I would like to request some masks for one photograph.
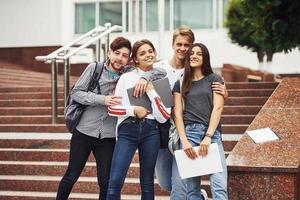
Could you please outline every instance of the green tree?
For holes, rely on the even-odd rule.
[[[230,0],[227,12],[227,17],[225,25],[229,31],[229,36],[233,42],[246,47],[252,51],[257,53],[259,62],[262,62],[265,54],[268,62],[272,61],[274,53],[281,52],[289,53],[294,48],[300,45],[300,1],[298,0],[259,0],[261,1],[253,0]]]

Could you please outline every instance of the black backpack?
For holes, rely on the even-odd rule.
[[[70,133],[73,133],[77,126],[84,111],[87,106],[88,105],[83,105],[77,102],[73,99],[71,97],[71,93],[70,91],[69,97],[68,95],[66,106],[64,112],[65,123]],[[96,66],[94,72],[93,71],[93,76],[89,84],[88,90],[86,91],[92,91],[98,86],[99,86],[98,82],[101,76],[103,69],[103,62],[102,64],[98,64],[98,62],[96,62]],[[74,85],[71,89],[72,92],[72,90],[74,87]]]

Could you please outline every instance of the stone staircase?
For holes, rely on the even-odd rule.
[[[51,78],[49,74],[13,69],[0,68],[0,187],[0,199],[10,200],[11,199],[54,199],[59,182],[67,167],[68,161],[69,140],[71,136],[67,131],[64,124],[63,113],[63,99],[62,76],[58,76],[59,88],[59,93],[58,110],[59,116],[58,120],[59,124],[55,125],[51,125],[51,93],[50,82]],[[278,83],[257,82],[255,83],[226,83],[230,97],[226,101],[222,117],[222,123],[224,147],[227,155],[232,149],[273,91],[276,87]],[[81,176],[72,191],[70,199],[98,199],[98,187],[96,179],[96,169],[93,156],[90,156],[89,160]],[[127,200],[134,200],[140,198],[138,156],[136,155],[130,167],[122,193],[122,199]],[[162,191],[156,182],[155,187],[156,200],[160,200],[169,199],[168,192]],[[203,177],[202,186],[210,195],[209,182],[207,177]],[[72,77],[71,82],[75,82],[77,77]]]

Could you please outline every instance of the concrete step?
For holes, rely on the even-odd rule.
[[[19,175],[14,176],[8,175],[0,175],[0,186],[1,190],[11,190],[11,188],[14,188],[14,191],[27,191],[50,192],[56,192],[58,187],[59,181],[61,180],[61,176],[33,176],[27,175],[23,176]],[[81,176],[73,187],[72,192],[79,193],[98,193],[99,191],[96,177],[87,177]],[[139,179],[135,178],[126,178],[125,183],[122,190],[122,194],[139,195],[140,191]],[[158,185],[155,179],[155,195],[168,195],[169,193],[165,191],[162,191]],[[208,188],[209,184],[208,182],[202,184]]]
[[[277,87],[278,83],[276,82],[227,82],[226,84],[226,88],[229,89],[275,89]]]
[[[0,199],[3,200],[53,200],[56,196],[56,192],[42,192],[22,191],[0,191]],[[95,193],[74,193],[72,192],[69,197],[69,200],[94,200],[99,198],[99,195]],[[121,194],[121,200],[140,200],[140,195],[127,195],[123,194],[122,196]],[[154,200],[168,200],[170,199],[169,195],[163,195],[165,196],[160,195],[156,195]]]
[[[261,96],[261,97],[265,96],[269,97],[273,92],[274,90],[273,88],[271,89],[230,89],[228,90],[229,96],[230,97],[257,97]]]

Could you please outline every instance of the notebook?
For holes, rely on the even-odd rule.
[[[160,97],[165,107],[169,108],[174,106],[174,103],[172,94],[169,81],[167,77],[160,79],[152,82],[153,86],[157,93]],[[139,106],[143,106],[144,107],[150,111],[152,111],[151,103],[149,98],[148,98],[147,94],[142,95],[144,96],[138,97],[134,97],[133,94],[134,88],[128,88],[127,91],[129,99],[131,105]]]
[[[218,145],[217,143],[213,143],[209,146],[208,153],[205,157],[198,156],[196,159],[193,160],[187,157],[187,156],[183,150],[176,150],[175,153],[175,157],[179,172],[180,175],[182,179],[198,176],[206,175],[221,172],[223,171],[220,154],[219,152]],[[195,147],[193,147],[196,152],[198,152],[198,148],[199,146]]]

